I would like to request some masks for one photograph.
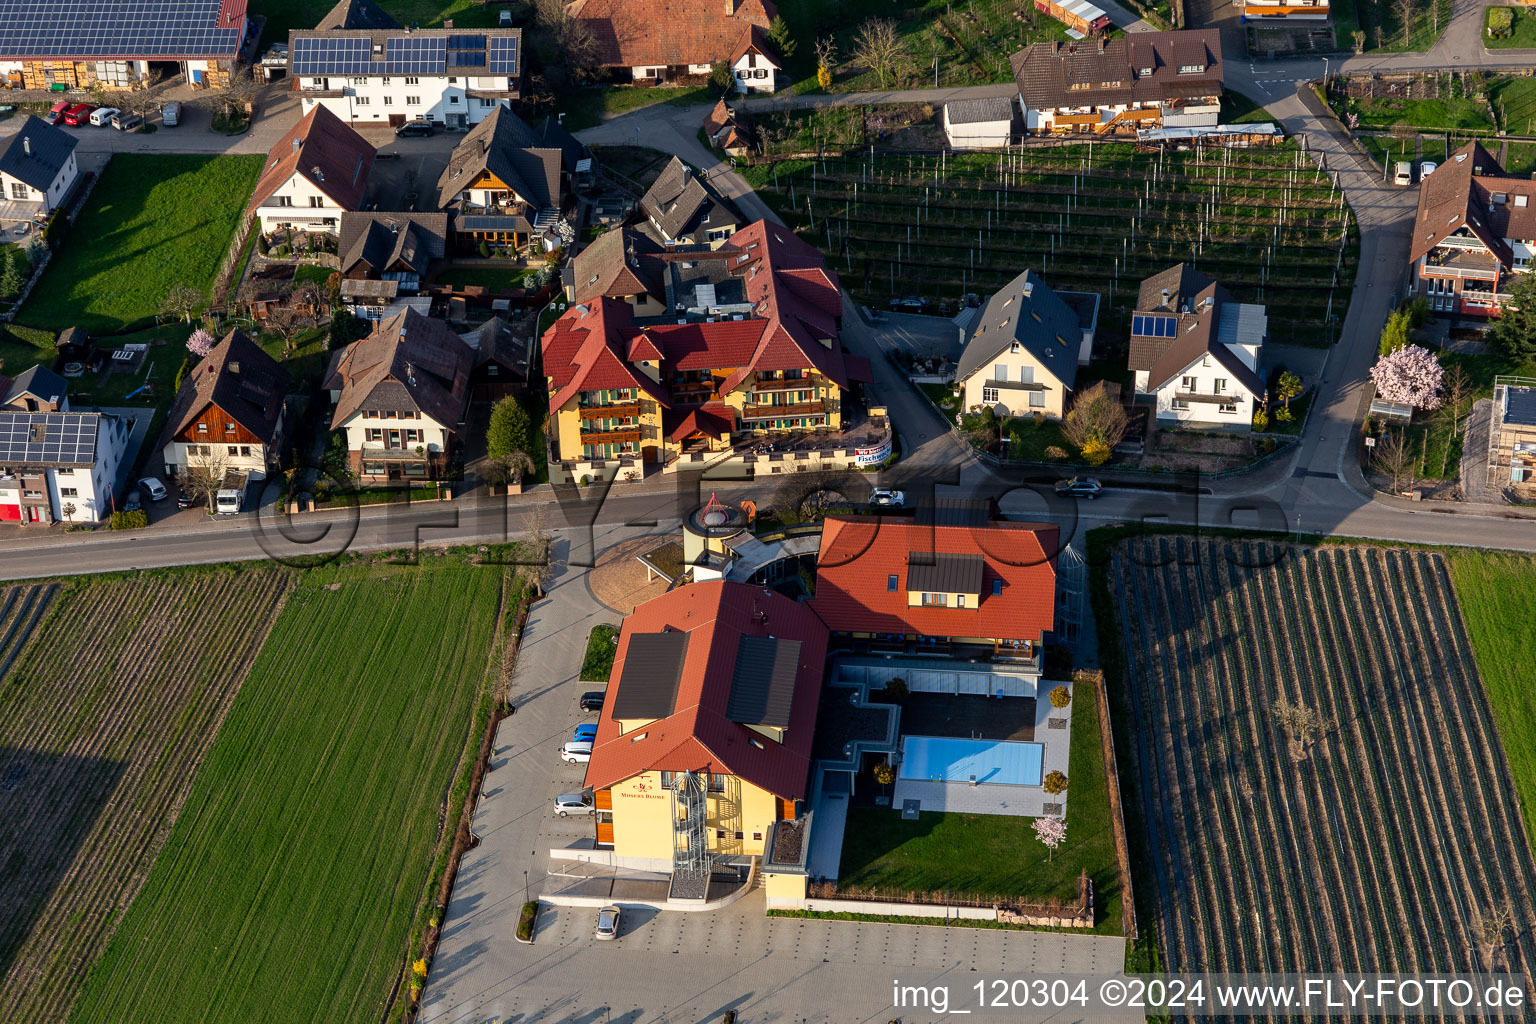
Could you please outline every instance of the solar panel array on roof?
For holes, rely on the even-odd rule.
[[[96,413],[0,413],[0,464],[11,465],[91,465],[95,460],[97,437],[100,415]]]
[[[1511,424],[1527,426],[1536,426],[1536,387],[1508,387],[1505,392],[1505,406],[1504,421]]]
[[[514,75],[518,73],[518,38],[514,36],[502,36],[490,38],[489,62],[488,69],[489,73],[499,75]]]
[[[729,720],[742,724],[785,728],[789,725],[802,642],[771,637],[742,636],[739,643],[725,714]]]
[[[442,37],[414,37],[389,37],[386,42],[384,71],[391,74],[441,74],[445,68],[446,58],[446,40]]]
[[[244,16],[235,16],[233,25],[220,26],[220,0],[0,0],[0,57],[148,58],[158,56],[217,57],[234,55],[244,28]]]
[[[1138,336],[1168,338],[1174,338],[1177,334],[1177,318],[1166,316],[1134,315],[1132,334]]]
[[[370,54],[370,40],[365,37],[313,37],[294,39],[291,61],[294,75],[362,75],[374,70]]]
[[[637,633],[630,636],[623,668],[612,704],[612,716],[617,719],[656,719],[668,717],[674,712],[688,643],[688,634],[681,631],[668,631],[659,633]]]

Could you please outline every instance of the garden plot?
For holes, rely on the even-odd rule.
[[[177,817],[196,771],[280,605],[293,576],[278,570],[244,570],[46,584],[0,589],[0,865],[0,1019],[12,1024],[53,1024],[66,1019],[88,969],[107,944]]]
[[[1287,313],[1270,321],[1274,341],[1326,346],[1333,335],[1329,317],[1343,317],[1357,261],[1351,215],[1334,183],[1296,148],[1143,152],[1130,143],[1085,143],[992,154],[940,155],[870,154],[784,162],[747,171],[759,191],[808,241],[822,249],[856,297],[874,306],[910,293],[955,301],[968,292],[986,295],[1028,267],[1041,272],[1053,288],[1100,292],[1112,306],[1133,307],[1142,278],[1189,259],[1244,301],[1264,302]]]
[[[1360,547],[1314,549],[1160,536],[1124,542],[1110,553],[1108,585],[1119,598],[1119,628],[1127,656],[1121,701],[1132,721],[1129,757],[1147,827],[1144,850],[1156,896],[1156,925],[1168,969],[1233,971],[1460,972],[1508,970],[1531,986],[1536,941],[1526,924],[1536,918],[1536,875],[1497,731],[1463,628],[1446,563],[1437,553]],[[1321,720],[1314,731],[1297,724],[1310,712]],[[1281,700],[1304,709],[1288,715],[1276,709]]]

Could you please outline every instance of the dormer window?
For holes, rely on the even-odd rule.
[[[1153,67],[1147,66],[1149,67],[1143,67],[1138,69],[1138,77],[1148,77],[1152,75],[1153,71]]]
[[[1204,73],[1207,65],[1203,64],[1193,64],[1181,65],[1178,70],[1178,74],[1200,74]]]

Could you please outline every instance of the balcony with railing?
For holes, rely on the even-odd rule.
[[[580,432],[580,442],[584,445],[595,445],[613,443],[638,443],[642,438],[642,429],[638,426],[606,430]]]
[[[638,401],[599,406],[584,406],[579,409],[579,415],[582,420],[598,419],[613,417],[638,417],[641,413],[641,407]]]
[[[804,403],[776,405],[772,404],[750,405],[743,408],[741,415],[742,421],[811,416],[821,416],[827,414],[827,404],[824,400]]]
[[[817,381],[809,376],[803,376],[798,378],[785,379],[758,377],[751,386],[755,392],[770,392],[814,389],[817,385]]]

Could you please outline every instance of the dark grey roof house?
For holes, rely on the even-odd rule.
[[[680,158],[674,156],[639,202],[639,209],[663,244],[721,244],[746,222],[744,218],[721,194],[695,174]]]
[[[351,280],[379,280],[388,275],[408,291],[416,290],[432,261],[444,258],[450,215],[442,213],[353,212],[342,213],[339,228],[340,271],[344,281]]]
[[[0,195],[4,201],[39,204],[38,214],[49,214],[68,199],[78,178],[78,167],[74,153],[78,140],[72,135],[31,115],[26,115],[17,130],[0,145]]]
[[[68,409],[67,386],[65,379],[44,365],[37,364],[19,374],[10,384],[0,405],[10,410],[33,412],[64,411]]]
[[[1075,387],[1079,363],[1087,363],[1096,324],[1099,296],[1089,293],[1054,292],[1033,270],[1024,271],[991,296],[972,321],[957,368],[956,381],[964,388],[964,408],[982,405],[1007,408],[1014,415],[1032,409],[1054,418],[1065,414],[1067,396]]]

